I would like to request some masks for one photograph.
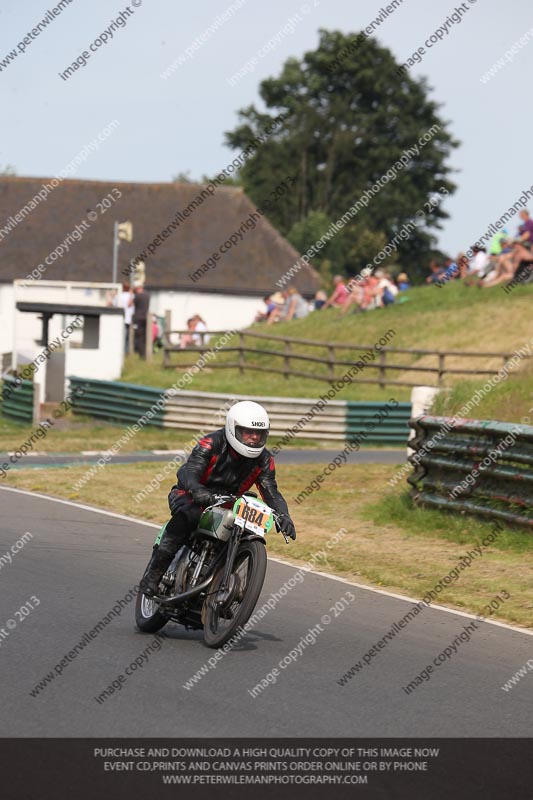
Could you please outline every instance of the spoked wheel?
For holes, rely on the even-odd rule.
[[[154,599],[143,594],[140,588],[136,600],[135,613],[136,623],[139,629],[145,632],[152,633],[158,631],[168,622],[168,618],[159,610],[160,606]],[[148,571],[152,562],[151,558],[142,577],[144,578]]]
[[[262,541],[252,540],[241,543],[237,552],[230,581],[228,599],[222,606],[216,602],[217,591],[221,584],[224,570],[223,565],[218,571],[210,588],[210,593],[205,602],[204,609],[204,641],[210,647],[220,647],[230,639],[238,629],[244,625],[249,618],[257,602],[263,585],[267,563],[266,548]]]

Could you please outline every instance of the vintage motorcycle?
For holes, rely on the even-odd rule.
[[[216,495],[216,503],[204,509],[197,528],[191,536],[188,545],[181,547],[160,582],[160,593],[153,598],[142,594],[142,580],[137,596],[135,612],[137,626],[143,631],[152,633],[159,630],[170,620],[183,625],[188,629],[203,629],[205,643],[210,647],[221,647],[247,622],[255,607],[263,585],[267,563],[265,537],[274,526],[280,531],[278,514],[258,498],[256,492],[246,492],[240,496]],[[152,557],[143,576],[147,574],[165,529],[165,524],[155,539]],[[286,544],[289,537],[283,534]]]

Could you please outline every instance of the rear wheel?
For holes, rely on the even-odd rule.
[[[228,601],[222,606],[216,602],[216,593],[222,582],[224,566],[219,569],[210,588],[210,593],[204,604],[204,641],[210,647],[220,647],[230,639],[248,620],[257,602],[263,585],[267,563],[266,547],[260,540],[242,541],[236,555],[229,588],[230,595]]]
[[[140,588],[136,597],[135,616],[137,627],[144,632],[151,633],[158,631],[167,623],[168,619],[159,609],[159,604],[152,598],[143,594]],[[144,571],[143,578],[145,577],[153,561],[153,555]]]

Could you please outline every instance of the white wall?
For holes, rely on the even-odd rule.
[[[13,299],[14,295],[13,285],[0,284],[0,354],[5,353],[13,352],[13,332],[15,307]]]
[[[107,284],[54,281],[33,281],[26,286],[21,285],[23,281],[16,281],[10,285],[0,285],[0,353],[14,353],[14,365],[19,369],[33,361],[43,352],[43,346],[37,343],[42,334],[42,322],[37,313],[16,311],[16,302],[67,303],[89,306],[105,307],[110,289],[120,288],[120,284]],[[101,314],[100,321],[99,348],[95,349],[80,348],[83,337],[83,328],[73,331],[65,341],[65,375],[77,375],[105,380],[115,380],[120,377],[124,358],[124,319],[122,314]],[[67,315],[54,314],[49,323],[49,342],[57,338],[76,317],[75,313]],[[44,402],[47,362],[38,365],[33,379],[40,388],[40,402]]]
[[[17,280],[11,286],[0,286],[0,336],[0,352],[15,352],[17,365],[31,362],[44,348],[35,342],[41,338],[42,324],[38,314],[16,311],[16,302],[65,303],[71,303],[90,306],[105,306],[108,294],[113,288],[120,289],[120,284],[36,280],[24,285],[23,281]],[[49,325],[49,339],[53,341],[75,317],[75,315],[56,315],[51,318]],[[69,338],[69,343],[81,343],[82,338],[81,331],[75,331]],[[3,326],[4,294],[7,325]],[[16,338],[16,347],[13,345]]]
[[[196,314],[200,314],[210,330],[224,330],[239,329],[247,327],[254,321],[257,311],[264,309],[264,304],[261,298],[207,293],[156,291],[151,293],[150,312],[163,316],[167,309],[172,310],[172,330],[186,329],[186,320]]]
[[[99,345],[98,349],[69,348],[66,352],[65,376],[73,375],[103,380],[119,380],[123,364],[125,331],[123,316],[118,314],[102,314],[100,318]]]

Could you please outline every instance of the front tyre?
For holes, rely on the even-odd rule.
[[[136,598],[135,613],[136,625],[142,632],[153,633],[161,629],[167,623],[168,619],[159,609],[159,605],[154,600],[154,599],[143,594],[140,587]],[[152,562],[151,558],[142,577],[144,578],[148,571]]]
[[[242,541],[235,557],[230,586],[231,600],[222,607],[218,606],[215,600],[217,591],[222,581],[224,570],[224,564],[218,571],[210,588],[210,593],[205,602],[204,633],[204,640],[208,647],[219,647],[226,643],[248,620],[257,602],[263,585],[267,563],[266,547],[263,541],[258,540]]]

